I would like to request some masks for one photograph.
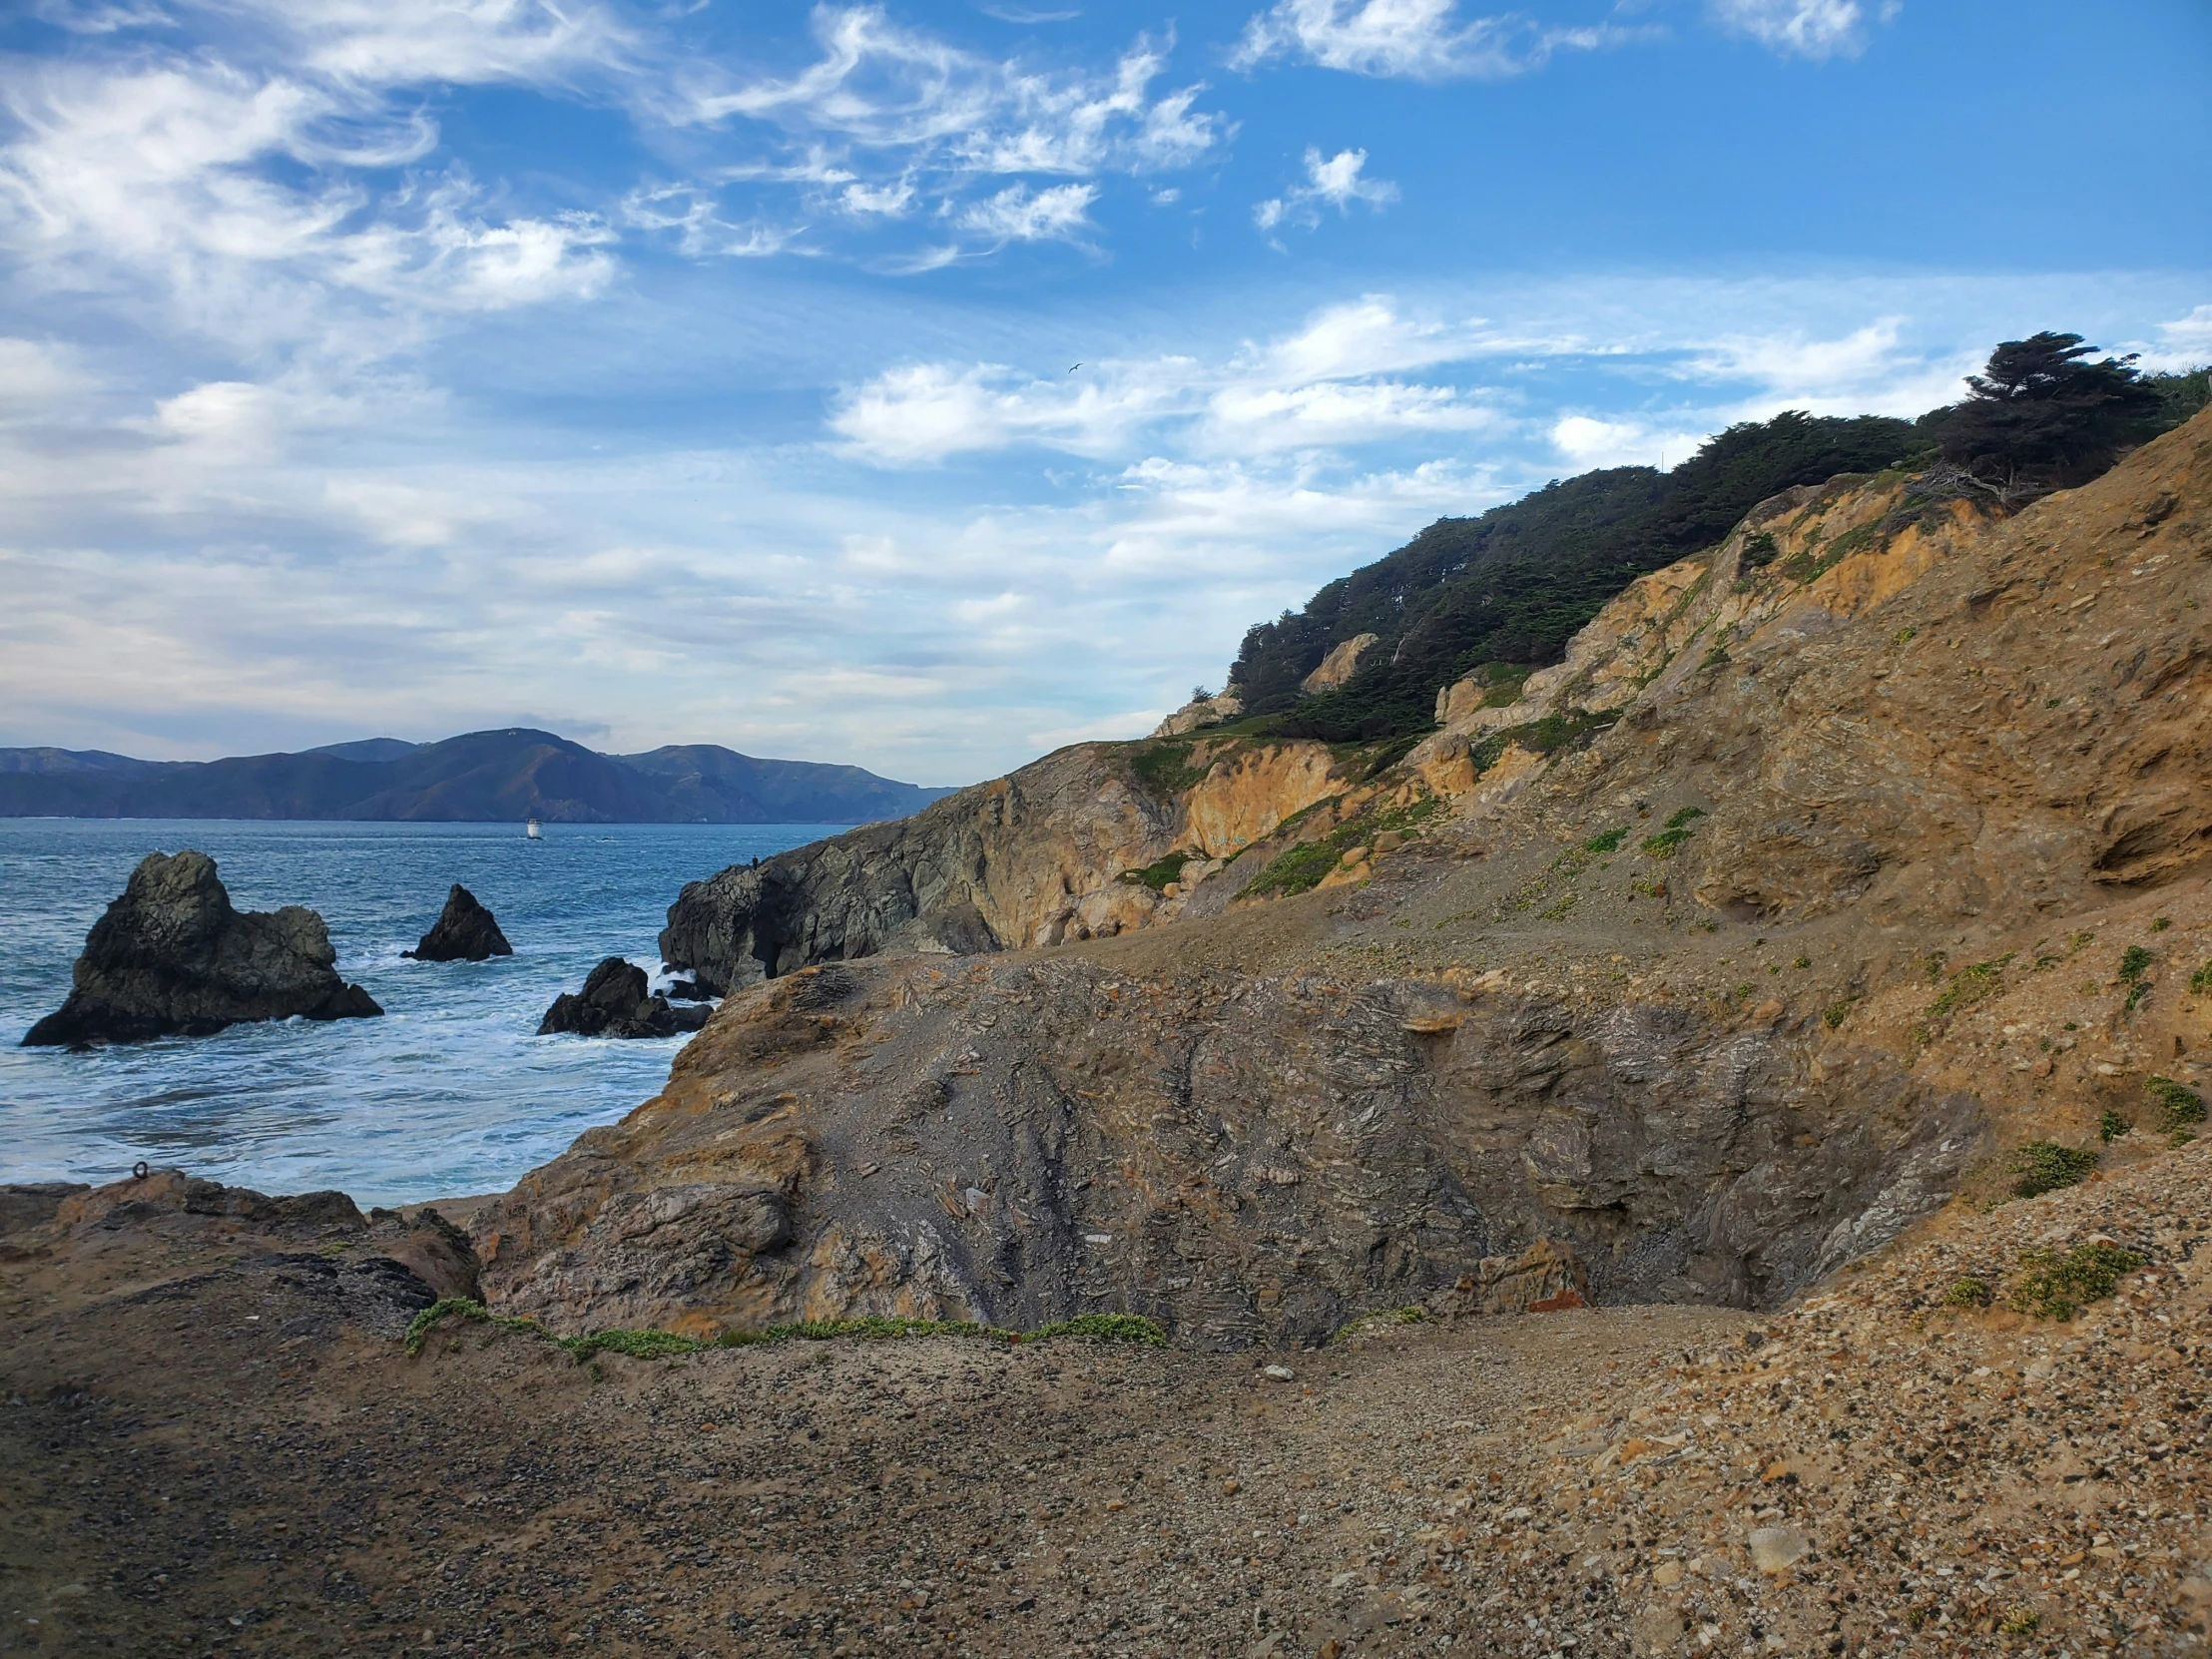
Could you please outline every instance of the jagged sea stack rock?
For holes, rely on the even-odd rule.
[[[673,1008],[665,996],[649,995],[647,977],[642,969],[620,957],[608,957],[593,969],[580,993],[562,993],[541,1021],[537,1035],[570,1034],[595,1037],[656,1038],[701,1029],[712,1011],[704,1006]]]
[[[381,1015],[382,1010],[361,986],[344,984],[334,970],[334,953],[322,918],[310,909],[290,905],[272,912],[238,912],[218,876],[214,859],[189,848],[174,855],[152,853],[133,871],[125,891],[93,926],[73,972],[73,988],[62,1009],[35,1024],[24,1040],[25,1047],[137,1041],[169,1035],[209,1035],[233,1024],[297,1016],[320,1020]]]
[[[513,951],[490,910],[481,904],[465,887],[454,883],[439,917],[413,950],[401,953],[407,957],[424,961],[483,960],[495,955],[513,955]]]

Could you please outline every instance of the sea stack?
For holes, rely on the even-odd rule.
[[[61,1009],[38,1022],[23,1040],[26,1047],[138,1041],[169,1035],[209,1035],[233,1024],[297,1016],[318,1020],[381,1015],[382,1009],[361,987],[341,981],[323,919],[311,909],[289,905],[270,913],[236,911],[211,857],[188,848],[176,854],[151,853],[133,872],[123,893],[94,924],[73,972],[73,989]]]
[[[491,912],[464,887],[455,882],[436,921],[414,949],[401,953],[407,957],[424,961],[483,960],[495,955],[513,955],[512,948]]]
[[[673,1008],[666,997],[649,994],[646,972],[620,956],[604,958],[589,975],[581,992],[560,994],[541,1022],[537,1035],[568,1034],[596,1037],[635,1038],[664,1037],[702,1028],[712,1011],[704,1006]]]

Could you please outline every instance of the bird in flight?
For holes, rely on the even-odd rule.
[[[1071,368],[1067,371],[1072,374],[1083,365],[1080,362],[1071,366]]]

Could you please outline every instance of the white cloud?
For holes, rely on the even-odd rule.
[[[1711,16],[1723,30],[1744,36],[1780,53],[1816,60],[1839,56],[1856,56],[1864,50],[1868,40],[1869,8],[1858,0],[1710,0]],[[1902,9],[1896,0],[1885,0],[1873,8],[1874,20],[1887,23]]]
[[[1362,178],[1368,156],[1365,150],[1344,150],[1326,159],[1318,148],[1311,147],[1305,152],[1306,183],[1288,190],[1283,197],[1263,201],[1254,208],[1254,224],[1264,233],[1271,233],[1287,223],[1311,229],[1320,223],[1319,207],[1327,205],[1347,214],[1354,201],[1378,208],[1398,199],[1398,188],[1390,182]]]
[[[1293,58],[1331,69],[1375,77],[1399,77],[1431,82],[1465,78],[1502,79],[1538,69],[1561,49],[1593,49],[1627,37],[1615,27],[1545,28],[1516,13],[1460,20],[1454,0],[1280,0],[1270,9],[1253,17],[1231,59],[1232,67],[1248,71],[1276,58]]]
[[[2184,316],[2156,324],[2157,342],[2129,347],[2140,355],[2143,369],[2153,372],[2183,372],[2212,364],[2212,304],[2197,305]]]
[[[1096,185],[1065,185],[1033,193],[1018,184],[961,211],[954,221],[962,229],[977,232],[999,245],[1010,241],[1075,240],[1078,232],[1090,228],[1086,213],[1099,194]]]

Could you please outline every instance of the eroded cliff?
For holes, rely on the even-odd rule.
[[[2159,1079],[2200,1085],[2212,960],[2212,633],[2201,610],[2212,550],[2212,416],[2200,416],[2094,483],[1998,523],[1902,478],[1855,479],[1772,503],[1705,560],[1644,579],[1498,722],[1462,708],[1438,741],[1373,781],[1306,766],[1311,810],[1203,880],[1259,893],[1270,869],[1349,872],[1321,890],[1206,916],[1070,943],[1069,844],[1096,870],[1212,848],[1186,805],[1112,778],[1097,754],[1073,750],[929,812],[960,816],[959,856],[899,862],[890,826],[789,856],[850,863],[765,930],[704,941],[744,984],[749,960],[784,975],[733,995],[680,1058],[666,1092],[525,1180],[486,1220],[487,1289],[506,1307],[572,1323],[719,1326],[808,1313],[943,1312],[1014,1324],[1108,1308],[1148,1313],[1192,1343],[1312,1339],[1355,1311],[1406,1302],[1539,1233],[1573,1241],[1599,1295],[1769,1303],[1966,1190],[1994,1191],[2025,1141],[2095,1148],[2104,1113],[2152,1133]],[[971,906],[1003,951],[953,961],[904,953],[913,920]],[[1414,837],[1363,829],[1427,790],[1453,798]]]

